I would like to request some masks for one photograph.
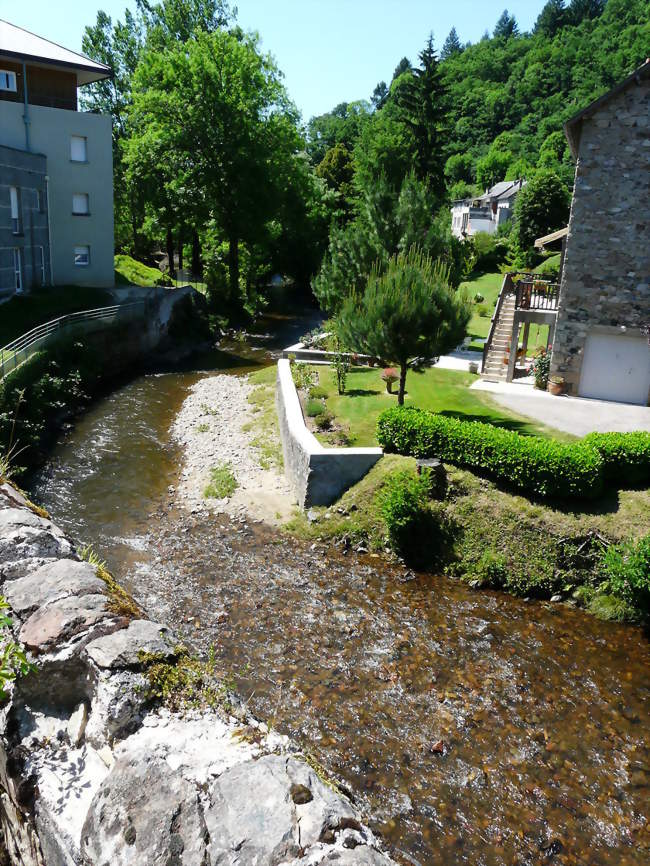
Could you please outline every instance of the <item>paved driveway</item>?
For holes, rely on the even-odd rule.
[[[650,431],[650,407],[567,396],[554,396],[535,389],[530,384],[516,383],[492,383],[480,379],[470,387],[474,389],[490,392],[495,400],[505,407],[554,428],[579,436],[583,436],[593,431],[604,432],[617,431],[626,432],[638,430]]]

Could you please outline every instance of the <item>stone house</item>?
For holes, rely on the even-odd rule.
[[[564,127],[576,163],[575,182],[561,279],[551,362],[551,376],[562,376],[569,394],[645,405],[650,399],[650,341],[646,329],[650,323],[650,85],[650,59],[625,80],[571,118]]]
[[[499,226],[503,224],[512,218],[515,199],[518,193],[526,182],[523,178],[513,181],[503,181],[486,190],[484,194],[478,197],[461,199],[454,201],[451,209],[452,219],[452,233],[459,238],[475,235],[479,232],[484,232],[488,234],[495,234]]]

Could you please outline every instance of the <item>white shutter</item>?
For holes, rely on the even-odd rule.
[[[71,153],[70,157],[72,161],[85,162],[87,161],[87,139],[82,136],[75,136],[74,134],[71,138]]]
[[[73,214],[82,215],[89,213],[89,197],[87,193],[75,193],[73,196],[72,210]]]

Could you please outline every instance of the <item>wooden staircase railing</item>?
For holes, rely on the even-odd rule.
[[[485,371],[487,360],[497,326],[501,310],[505,296],[514,292],[514,285],[511,273],[505,273],[502,285],[491,321],[489,332],[483,349],[482,366],[482,371]]]

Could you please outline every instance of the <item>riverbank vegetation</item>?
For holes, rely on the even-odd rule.
[[[442,498],[429,498],[415,471],[415,459],[387,454],[331,508],[312,508],[309,515],[298,513],[286,526],[287,531],[304,539],[318,540],[379,557],[392,550],[416,568],[441,572],[479,588],[504,590],[520,597],[570,603],[603,618],[629,622],[647,618],[648,571],[644,572],[648,548],[646,515],[650,507],[650,489],[608,491],[595,502],[574,504],[537,501],[504,489],[474,473],[445,464],[448,483]],[[387,508],[387,491],[393,501]]]
[[[9,300],[0,305],[0,348],[11,342],[37,326],[69,313],[110,305],[114,303],[111,293],[102,289],[74,286],[57,286],[39,290],[33,290],[25,294],[12,296]]]

